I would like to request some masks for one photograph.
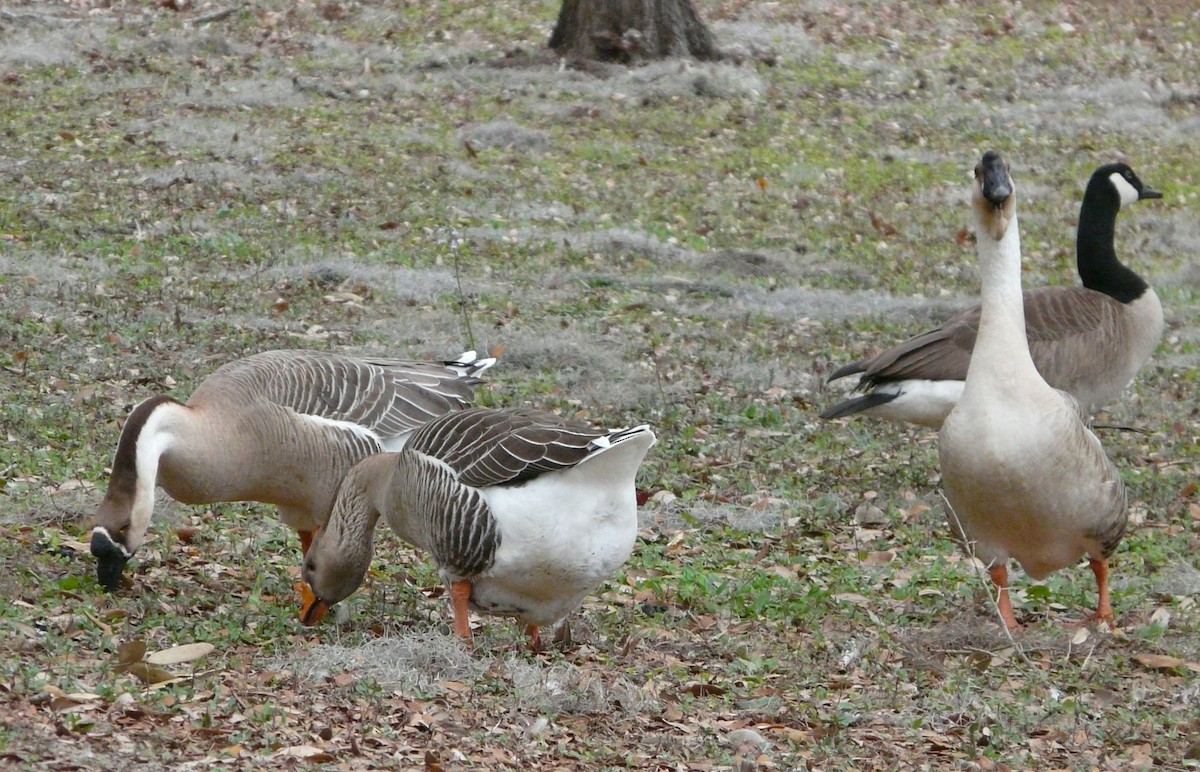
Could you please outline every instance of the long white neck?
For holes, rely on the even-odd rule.
[[[982,288],[982,307],[979,329],[967,376],[967,388],[971,383],[973,373],[986,372],[988,378],[1003,382],[1013,377],[1028,377],[1030,373],[1039,378],[1030,354],[1026,334],[1021,281],[1021,254],[1018,222],[1015,210],[1002,237],[996,241],[982,221],[977,228],[977,252],[979,257]]]

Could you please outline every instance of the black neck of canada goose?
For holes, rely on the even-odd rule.
[[[1115,222],[1121,208],[1139,200],[1161,198],[1163,194],[1143,184],[1130,167],[1121,162],[1100,167],[1090,178],[1081,206],[1077,236],[1077,268],[1083,284],[1087,288],[1106,294],[1123,303],[1131,303],[1143,295],[1150,286],[1139,275],[1118,260],[1114,247]]]

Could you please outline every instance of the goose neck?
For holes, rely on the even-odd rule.
[[[1140,276],[1119,261],[1114,248],[1115,224],[1119,210],[1119,202],[1111,201],[1089,187],[1081,207],[1076,241],[1077,267],[1083,285],[1090,289],[1107,294],[1124,303],[1135,301],[1149,286]]]
[[[180,416],[185,415],[188,408],[175,400],[165,397],[154,397],[139,404],[126,420],[119,440],[102,512],[108,517],[98,516],[96,524],[116,533],[125,533],[125,548],[131,552],[140,546],[152,516],[160,462],[163,456],[175,446],[177,438],[174,426]],[[115,522],[99,522],[110,517]]]
[[[980,324],[970,370],[987,367],[1008,373],[1035,371],[1027,344],[1020,270],[1020,245],[1018,224],[1014,214],[1003,236],[997,240],[988,235],[984,229],[979,229],[977,242],[982,286],[982,302]]]

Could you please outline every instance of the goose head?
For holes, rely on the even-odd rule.
[[[352,594],[363,583],[373,556],[373,536],[379,513],[372,503],[369,488],[362,478],[371,465],[361,464],[352,469],[342,481],[327,523],[317,530],[304,558],[301,577],[305,585],[300,588],[303,601],[300,618],[304,625],[313,626],[322,620],[329,608]]]
[[[987,151],[974,169],[975,184],[972,202],[980,224],[992,239],[1000,241],[1015,216],[1015,206],[1014,187],[1009,171],[1008,165],[996,151]]]
[[[1112,201],[1113,209],[1118,209],[1141,200],[1162,198],[1163,194],[1143,183],[1129,165],[1119,162],[1103,166],[1096,170],[1091,179],[1085,196],[1092,194]]]
[[[330,608],[356,591],[363,582],[374,551],[368,542],[365,548],[338,549],[339,533],[321,528],[317,533],[304,559],[302,571],[302,580],[307,586],[307,592],[302,589],[303,602],[300,618],[305,627],[315,625],[321,621]]]
[[[97,560],[97,580],[107,592],[115,592],[122,586],[123,570],[134,552],[125,546],[128,540],[128,523],[123,527],[113,531],[104,526],[98,525],[93,528],[90,541],[90,551]],[[116,507],[106,499],[98,511],[97,518],[114,519],[120,515],[109,514]]]

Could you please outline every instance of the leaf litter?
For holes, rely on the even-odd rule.
[[[599,79],[580,72],[480,66],[487,46],[541,45],[548,20],[518,8],[427,36],[386,7],[268,3],[230,14],[210,4],[59,3],[50,10],[18,0],[7,13],[2,90],[23,142],[3,148],[14,195],[3,204],[0,297],[4,454],[2,625],[4,760],[19,767],[189,769],[330,763],[343,768],[822,768],[974,766],[982,769],[1178,765],[1196,755],[1185,710],[1196,702],[1194,431],[1194,315],[1171,276],[1197,235],[1185,201],[1123,215],[1120,225],[1155,259],[1175,337],[1118,413],[1169,427],[1148,441],[1107,440],[1140,498],[1113,585],[1126,633],[1054,626],[1083,596],[1078,576],[1013,593],[1032,629],[1012,640],[993,627],[989,593],[941,534],[928,434],[858,424],[832,428],[815,424],[830,366],[929,323],[975,291],[959,216],[923,205],[956,201],[961,144],[987,138],[967,113],[1002,93],[1029,164],[1048,170],[1026,217],[1035,280],[1073,281],[1065,249],[1081,173],[1125,147],[1118,132],[1094,132],[1096,105],[1122,97],[1149,115],[1134,166],[1178,155],[1192,65],[1167,8],[1145,8],[1129,40],[1076,46],[1122,10],[978,9],[849,3],[829,7],[701,5],[736,46],[748,34],[786,39],[789,53],[764,68],[668,62]],[[163,507],[118,596],[96,592],[84,526],[121,422],[136,400],[160,390],[180,395],[217,364],[255,348],[303,345],[441,357],[463,339],[461,302],[484,347],[509,347],[487,399],[655,422],[664,431],[651,465],[639,549],[627,568],[572,621],[578,644],[529,657],[511,623],[489,622],[472,653],[452,638],[427,564],[386,540],[348,626],[298,631],[289,604],[299,565],[294,540],[265,506]],[[988,46],[1050,47],[1014,89],[1008,72],[966,45],[982,26]],[[1181,164],[1144,173],[1151,185],[1194,187]],[[837,153],[835,147],[863,147],[885,188]],[[462,285],[450,269],[449,232],[465,233]],[[1052,101],[1053,143],[1025,112]],[[1078,112],[1064,98],[1075,72],[1090,90]],[[699,77],[725,85],[696,99]],[[520,27],[489,29],[511,15]]]

